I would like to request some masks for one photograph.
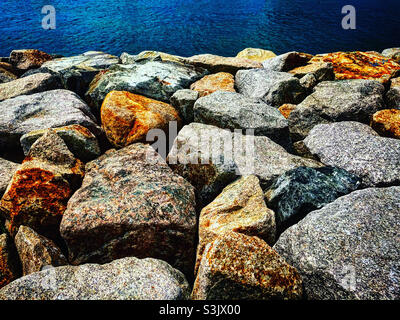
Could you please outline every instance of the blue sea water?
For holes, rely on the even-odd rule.
[[[245,47],[258,47],[272,50],[277,53],[295,50],[316,54],[341,50],[375,50],[380,51],[387,47],[400,47],[400,0],[219,0],[31,0],[0,0],[0,56],[8,56],[11,50],[25,48],[37,48],[47,52],[68,55],[81,53],[90,50],[99,50],[115,54],[123,52],[137,53],[143,50],[156,50],[186,56],[202,53],[211,53],[228,56],[232,56]],[[341,26],[342,15],[341,10],[343,5],[354,5],[357,10],[357,30],[343,30]],[[53,5],[56,9],[56,30],[43,30],[41,23],[43,16],[41,10],[44,5]]]

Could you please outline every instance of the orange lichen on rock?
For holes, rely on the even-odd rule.
[[[400,72],[400,65],[393,60],[376,53],[370,52],[361,52],[357,51],[355,52],[339,52],[322,55],[318,55],[311,59],[309,63],[324,62],[331,63],[333,67],[337,80],[356,79],[361,79],[376,80],[382,83],[386,83],[388,81],[396,74]]]
[[[194,90],[198,92],[200,97],[206,96],[216,91],[221,91],[236,92],[234,87],[235,81],[234,83],[234,78],[232,74],[224,72],[219,72],[219,73],[208,75],[199,80],[191,85],[190,89]]]
[[[101,120],[103,128],[109,141],[116,147],[124,147],[135,142],[144,141],[149,130],[154,129],[167,130],[170,121],[177,121],[179,127],[182,122],[176,110],[170,105],[166,103],[158,101],[139,95],[124,91],[112,91],[106,97],[101,108]]]
[[[278,109],[285,118],[288,119],[290,114],[297,106],[292,104],[284,104]]]
[[[395,138],[400,139],[400,110],[396,109],[387,109],[376,112],[373,116],[371,123],[371,127],[381,135],[387,137]]]

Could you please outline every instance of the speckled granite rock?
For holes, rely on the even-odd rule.
[[[285,172],[300,166],[318,167],[323,165],[315,161],[305,159],[289,154],[285,149],[266,137],[244,135],[208,125],[197,123],[192,123],[183,128],[179,133],[168,156],[168,160],[173,170],[192,183],[196,190],[198,204],[203,207],[212,201],[222,190],[226,186],[237,178],[237,176],[254,174],[259,178],[263,189],[271,184],[273,180]]]
[[[28,72],[24,76],[39,72],[49,72],[57,75],[61,78],[65,88],[75,92],[80,96],[83,97],[87,90],[90,83],[98,72],[106,69],[115,64],[119,63],[119,59],[118,57],[101,52],[94,51],[90,51],[80,55],[55,59],[51,61],[44,63],[41,68]]]
[[[229,73],[223,72],[219,72],[219,73],[208,75],[197,81],[190,86],[190,89],[199,92],[199,96],[202,97],[206,96],[214,92],[219,91],[232,92],[236,92],[234,87],[235,83],[233,75]]]
[[[105,265],[89,264],[77,266],[65,266],[49,269],[23,277],[0,290],[0,300],[179,300],[188,299],[190,295],[190,288],[183,274],[166,263],[155,259],[139,259],[130,257],[117,260]]]
[[[332,64],[323,62],[315,62],[311,59],[305,66],[301,66],[293,69],[288,72],[292,74],[299,78],[302,78],[307,75],[314,75],[316,82],[326,81],[330,81],[335,80],[335,76]]]
[[[20,226],[15,238],[15,243],[22,266],[24,276],[36,272],[43,270],[43,268],[51,266],[55,267],[60,266],[67,265],[68,263],[61,251],[54,242],[38,234],[30,228],[25,226]]]
[[[175,62],[181,64],[188,64],[187,58],[182,57],[162,52],[158,51],[143,51],[136,55],[132,55],[125,52],[121,54],[120,59],[122,64],[133,64],[139,62],[146,61],[144,60],[151,61],[166,61]]]
[[[35,93],[57,89],[61,89],[62,85],[61,81],[59,77],[48,73],[38,73],[30,76],[25,77],[1,84],[0,85],[0,101],[16,97],[22,95],[27,95]]]
[[[0,64],[0,84],[6,83],[17,79],[17,76],[8,70],[7,70],[1,66],[3,65]]]
[[[0,158],[0,200],[6,190],[8,185],[11,180],[14,173],[17,169],[19,165],[19,164]]]
[[[395,139],[379,137],[377,133],[368,126],[357,122],[340,122],[338,123],[318,125],[312,130],[304,142],[311,153],[319,157],[324,164],[341,168],[356,175],[362,179],[362,186],[388,186],[400,183],[400,141]]]
[[[387,109],[376,112],[373,116],[371,123],[371,127],[377,132],[381,135],[387,137],[400,139],[400,110],[396,109]]]
[[[95,159],[101,155],[99,144],[97,139],[90,130],[80,125],[68,125],[70,126],[59,127],[53,129],[64,141],[70,151],[74,154],[76,158],[86,162]],[[27,155],[33,143],[42,136],[43,136],[48,129],[43,129],[30,132],[24,135],[20,138],[20,142],[23,149],[25,155]]]
[[[245,176],[226,187],[218,197],[201,211],[199,225],[199,244],[197,250],[197,260],[195,270],[196,274],[206,245],[214,240],[219,236],[231,231],[237,232],[251,236],[256,236],[265,241],[271,245],[274,243],[276,230],[275,221],[275,215],[273,211],[267,208],[263,198],[263,192],[260,186],[258,178],[254,176]]]
[[[288,73],[271,71],[264,69],[255,69],[253,70],[241,70],[236,75],[235,82],[238,92],[248,97],[262,100],[266,103],[278,107],[286,103],[296,104],[302,101],[305,97],[305,88],[300,85],[299,79]]]
[[[286,146],[289,144],[289,134],[287,121],[277,109],[259,101],[247,97],[237,93],[225,92],[220,91],[197,100],[194,106],[194,121],[201,123],[217,126],[224,129],[244,129],[254,129],[254,134],[268,137],[277,143]]]
[[[262,240],[256,237],[251,237],[234,232],[230,232],[215,240],[207,245],[202,259],[191,297],[196,300],[255,300],[300,299],[302,295],[302,281],[296,269],[287,264],[283,259]]]
[[[12,239],[5,233],[1,234],[0,232],[0,289],[19,277],[20,275],[20,267],[18,263],[18,255],[14,246]]]
[[[388,48],[390,49],[385,49],[382,53],[383,56],[390,58],[399,63],[400,63],[400,48]]]
[[[90,111],[89,107],[73,92],[65,90],[54,90],[25,96],[21,96],[0,102],[0,148],[20,148],[20,141],[21,136],[32,131],[69,125],[75,124],[79,124],[87,128],[97,136],[102,132],[95,122],[96,120]]]
[[[84,166],[80,160],[76,159],[68,149],[63,140],[53,131],[50,128],[44,135],[33,144],[27,156],[22,164],[15,173],[0,203],[0,212],[5,218],[9,220],[9,232],[14,237],[20,225],[25,225],[30,227],[42,235],[55,239],[59,233],[59,225],[69,198],[79,184],[84,174]]]
[[[268,70],[273,71],[283,72],[287,72],[298,67],[305,66],[308,62],[313,56],[309,54],[297,52],[289,52],[284,54],[283,54],[267,60],[263,62],[263,67]]]
[[[275,53],[269,50],[267,50],[256,48],[246,48],[238,53],[236,57],[238,58],[242,58],[256,61],[257,62],[263,62],[266,60],[276,57]]]
[[[400,76],[399,78],[395,78],[391,80],[391,86],[385,96],[387,107],[396,109],[400,109]]]
[[[99,110],[102,102],[108,93],[114,90],[119,91],[126,91],[145,96],[160,101],[168,103],[171,97],[177,90],[189,88],[190,85],[204,76],[207,72],[203,69],[197,69],[192,66],[182,65],[174,62],[150,61],[146,60],[142,62],[128,65],[116,65],[103,72],[98,74],[91,83],[88,91],[86,97],[92,107]]]
[[[238,70],[258,68],[262,68],[262,64],[258,62],[252,60],[234,57],[224,57],[211,54],[200,54],[188,58],[188,62],[198,67],[205,68],[211,73],[226,72],[235,75]]]
[[[289,123],[289,128],[291,136],[295,141],[304,139],[315,125],[322,123],[326,123],[342,121],[356,121],[369,123],[373,114],[384,107],[383,95],[384,93],[384,86],[376,81],[362,80],[349,80],[345,81],[329,81],[318,84],[314,89],[314,93],[309,96],[292,111],[288,119]]]
[[[171,103],[174,108],[179,111],[179,113],[184,123],[188,124],[194,121],[193,108],[195,103],[199,97],[199,92],[188,89],[183,89],[175,92],[172,96],[170,100]]]
[[[53,59],[51,55],[41,51],[33,49],[25,49],[21,50],[13,50],[10,54],[10,63],[22,72],[31,69],[39,68],[44,63]]]
[[[284,232],[273,248],[289,263],[296,267],[302,276],[306,295],[310,299],[388,299],[395,300],[400,298],[400,286],[399,282],[400,272],[400,201],[400,186],[389,188],[372,188],[354,192],[338,199],[319,210],[312,212],[304,219]]]
[[[163,259],[187,274],[193,273],[196,224],[195,200],[193,187],[181,177],[173,173],[162,158],[148,145],[137,143],[117,151],[111,151],[86,165],[86,174],[81,187],[70,199],[60,227],[61,233],[69,249],[69,259],[72,264],[79,264],[87,262],[105,263],[125,256],[148,257]]]
[[[340,197],[357,189],[360,184],[360,179],[352,174],[342,169],[332,167],[314,168],[300,167],[293,170],[288,171],[278,178],[270,188],[266,191],[265,196],[268,207],[275,211],[279,232],[283,230],[299,221],[312,211],[318,209]]]
[[[102,126],[108,139],[115,147],[119,148],[124,147],[135,142],[145,142],[148,132],[153,129],[160,129],[167,133],[169,126],[169,122],[175,121],[180,128],[181,124],[181,120],[176,110],[170,105],[166,103],[147,98],[143,96],[124,91],[111,91],[104,100],[100,111]]]
[[[338,52],[315,56],[311,61],[312,63],[323,62],[332,64],[335,74],[337,80],[358,79],[375,80],[385,84],[389,79],[400,72],[400,65],[394,61],[374,52],[362,52],[356,51],[354,52]]]

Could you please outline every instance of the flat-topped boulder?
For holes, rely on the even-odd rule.
[[[219,72],[219,73],[208,75],[197,81],[190,86],[190,89],[198,92],[200,97],[203,97],[217,91],[236,92],[234,87],[235,83],[233,75],[229,73],[223,72]]]
[[[236,57],[238,58],[242,58],[250,60],[253,60],[257,62],[263,62],[266,60],[276,57],[276,55],[273,51],[257,48],[246,48],[238,53]]]
[[[0,290],[0,300],[187,300],[190,295],[190,287],[183,274],[163,261],[154,259],[138,259],[134,257],[123,258],[103,265],[93,264],[86,264],[78,266],[63,266],[34,273],[17,280]]]

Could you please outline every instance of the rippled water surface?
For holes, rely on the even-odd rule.
[[[91,50],[100,50],[115,54],[119,54],[124,51],[135,53],[145,50],[157,50],[187,56],[206,52],[228,56],[234,55],[245,47],[258,47],[270,49],[278,53],[296,50],[312,53],[330,52],[340,50],[381,50],[388,47],[400,46],[400,0],[324,0],[141,0],[46,0],[42,1],[16,0],[0,0],[0,56],[7,56],[12,49],[23,48],[37,48],[48,52],[69,55]],[[346,31],[341,28],[341,7],[352,3],[357,9],[357,30]],[[57,10],[57,30],[43,30],[41,26],[41,7],[52,4]]]

